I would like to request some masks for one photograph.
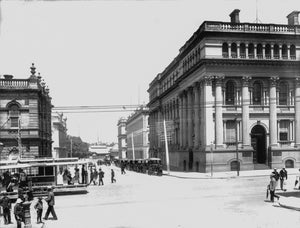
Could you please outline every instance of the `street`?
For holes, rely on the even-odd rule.
[[[299,227],[300,221],[299,212],[282,208],[269,202],[265,202],[266,194],[266,186],[269,181],[268,177],[215,179],[184,179],[166,176],[159,177],[136,173],[128,171],[124,176],[117,167],[101,167],[105,171],[104,186],[89,186],[89,193],[85,195],[57,196],[55,208],[59,221],[47,220],[44,227],[85,227],[144,228],[161,227],[166,228],[183,227],[187,228],[204,226],[209,227]],[[116,175],[117,183],[110,184],[110,168],[114,168]],[[292,188],[294,177],[290,177],[288,185]]]

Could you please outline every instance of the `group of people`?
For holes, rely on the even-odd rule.
[[[43,204],[43,200],[47,201],[48,206],[47,210],[43,219],[46,220],[48,219],[50,213],[52,214],[53,218],[53,220],[57,220],[57,217],[54,209],[55,201],[53,189],[53,187],[48,187],[48,194],[46,198],[38,197],[38,201],[34,204],[34,209],[36,210],[37,216],[37,223],[42,223]],[[18,197],[14,206],[13,209],[14,216],[17,224],[17,228],[21,228],[22,227],[22,223],[25,223],[25,211],[24,204],[26,201],[30,201],[34,199],[32,199],[26,194],[24,195],[22,190],[21,189],[18,193]],[[4,223],[5,225],[12,224],[11,214],[12,206],[12,200],[8,197],[8,193],[4,192],[2,197],[0,201],[0,205],[2,206],[3,210]]]
[[[11,174],[9,171],[4,172],[2,176],[0,176],[0,181],[3,187],[5,188],[6,192],[12,192],[14,186],[18,186],[20,188],[24,188],[28,187],[29,178],[27,176],[23,169],[20,169],[18,173]]]
[[[288,174],[285,168],[282,168],[279,173],[275,167],[270,176],[270,183],[268,184],[267,191],[267,198],[270,192],[270,201],[273,202],[274,202],[274,198],[278,198],[276,199],[279,200],[280,196],[278,196],[275,192],[278,185],[278,180],[280,183],[280,188],[282,191],[286,191],[285,187],[284,189],[285,181],[287,180],[288,176]]]
[[[89,186],[92,182],[95,185],[97,185],[97,179],[98,181],[98,185],[101,186],[99,185],[104,185],[104,182],[103,181],[105,172],[100,168],[99,168],[98,172],[96,168],[92,168],[94,169],[91,169],[90,175],[90,179]],[[115,183],[116,181],[115,177],[115,173],[113,169],[111,169],[111,183]]]

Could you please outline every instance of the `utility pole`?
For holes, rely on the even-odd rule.
[[[239,176],[239,171],[240,167],[239,160],[239,156],[238,152],[239,154],[238,147],[238,125],[237,116],[235,119],[236,130],[235,128],[236,134],[236,152],[237,168],[237,176]]]
[[[166,162],[167,170],[168,174],[170,174],[170,170],[169,159],[168,142],[167,136],[166,125],[165,119],[163,120],[164,134],[165,143],[166,157]]]
[[[211,141],[210,150],[211,153],[210,154],[211,156],[210,155],[211,163],[210,161],[211,167],[211,178],[213,175],[213,144]]]
[[[72,137],[70,137],[70,156],[72,159]]]
[[[134,144],[133,131],[131,135],[132,149],[132,154],[133,152],[132,157],[134,161],[135,159],[135,151]]]
[[[20,160],[22,155],[22,150],[21,135],[21,120],[19,117],[18,122],[18,136],[17,134],[18,149],[19,154],[18,156],[18,160]]]

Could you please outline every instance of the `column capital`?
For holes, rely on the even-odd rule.
[[[276,86],[279,79],[279,77],[277,76],[273,76],[271,77],[270,78],[270,86],[274,86],[272,87]]]
[[[204,85],[212,85],[212,81],[213,77],[211,76],[204,76],[202,79],[203,86]]]
[[[248,87],[249,85],[250,80],[251,82],[252,77],[250,76],[243,76],[242,79],[242,86],[244,87]]]
[[[216,80],[215,81],[216,85],[221,86],[222,86],[223,81],[225,78],[225,76],[223,75],[216,75],[212,77]]]

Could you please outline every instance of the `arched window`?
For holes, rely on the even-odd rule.
[[[235,101],[235,83],[233,81],[229,81],[226,83],[226,87],[225,96],[226,96],[225,100],[225,104],[228,105],[234,105]]]
[[[19,127],[19,117],[20,113],[19,110],[19,106],[16,104],[14,103],[8,106],[9,110],[10,126],[11,127]]]
[[[240,58],[246,58],[246,47],[244,43],[241,43],[240,46]]]
[[[258,44],[257,47],[257,58],[262,59],[263,57],[263,51],[262,44]]]
[[[230,169],[231,171],[235,171],[240,170],[240,163],[236,161],[232,161],[230,164]]]
[[[279,105],[288,105],[288,86],[286,82],[281,82],[279,86]]]
[[[256,105],[261,105],[262,97],[262,87],[260,82],[259,81],[255,81],[253,85],[253,104]]]
[[[287,45],[283,44],[285,45],[282,45],[282,57],[283,59],[287,59],[288,57],[287,49]]]
[[[222,48],[222,55],[224,58],[228,58],[228,44],[227,43],[223,43]]]
[[[285,168],[294,168],[294,161],[290,159],[289,159],[285,161]]]
[[[291,45],[290,48],[290,58],[292,59],[296,59],[296,50],[295,45]]]
[[[248,54],[249,58],[254,58],[254,47],[253,43],[250,43],[248,46]]]
[[[266,59],[271,59],[271,48],[270,44],[266,44],[265,49],[265,55]]]
[[[231,46],[231,57],[233,58],[237,58],[237,44],[236,43],[232,43]]]
[[[279,59],[279,47],[276,43],[274,46],[274,59]]]

